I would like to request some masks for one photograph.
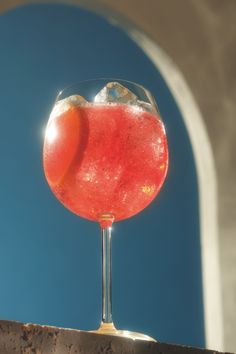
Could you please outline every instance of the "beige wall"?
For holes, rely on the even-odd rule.
[[[206,125],[208,134],[213,148],[218,185],[220,253],[222,284],[225,343],[225,351],[236,351],[236,215],[236,83],[236,23],[235,19],[236,9],[236,0],[123,0],[77,1],[68,1],[97,8],[100,4],[109,10],[114,11],[131,20],[153,38],[173,60],[182,72],[199,106]],[[0,0],[0,10],[5,10],[18,4],[41,1]]]

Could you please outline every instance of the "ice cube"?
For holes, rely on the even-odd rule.
[[[70,104],[75,106],[79,105],[83,105],[87,103],[87,100],[83,97],[79,95],[73,95],[68,97],[64,100],[67,100]]]
[[[135,104],[137,101],[137,96],[134,94],[124,86],[117,82],[110,82],[95,96],[94,101],[96,103],[116,103]]]
[[[50,118],[54,118],[57,116],[59,116],[68,110],[73,106],[82,106],[86,104],[87,102],[82,96],[78,95],[73,95],[64,99],[57,101],[51,113]]]
[[[137,100],[135,107],[137,107],[139,109],[149,112],[149,113],[158,114],[158,110],[157,110],[156,106],[150,103],[139,100]]]

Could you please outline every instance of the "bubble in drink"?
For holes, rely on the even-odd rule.
[[[90,103],[80,98],[79,100],[72,96],[58,102],[53,110],[49,120],[46,132],[43,157],[45,174],[48,182],[53,192],[63,205],[76,214],[94,221],[99,221],[103,215],[112,215],[116,221],[128,218],[143,210],[155,197],[159,191],[166,176],[168,165],[168,149],[164,126],[159,116],[151,111],[149,106],[137,100],[136,96],[123,86],[117,83],[110,83],[97,94],[94,103]]]

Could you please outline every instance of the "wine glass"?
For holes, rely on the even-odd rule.
[[[168,167],[168,149],[165,129],[153,97],[149,91],[140,85],[127,81],[116,79],[100,79],[81,82],[71,85],[59,93],[49,119],[46,130],[43,152],[43,162],[46,179],[53,193],[65,207],[77,215],[100,224],[102,241],[102,319],[100,328],[93,332],[128,337],[135,339],[155,340],[144,334],[115,329],[112,317],[111,276],[111,235],[113,223],[133,216],[148,206],[158,193],[165,179]]]

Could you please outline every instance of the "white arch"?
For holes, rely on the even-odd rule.
[[[201,250],[201,258],[203,274],[203,291],[206,346],[212,348],[219,350],[223,350],[223,330],[222,309],[219,262],[217,209],[217,185],[213,154],[203,119],[192,94],[183,76],[180,71],[169,57],[163,51],[157,44],[140,31],[130,27],[126,30],[130,36],[144,51],[158,69],[162,75],[175,99],[178,106],[182,114],[192,145],[196,166],[199,190],[200,218]]]
[[[172,94],[175,99],[183,118],[192,145],[196,166],[199,191],[200,215],[201,252],[201,256],[203,275],[203,288],[204,314],[206,346],[218,350],[223,350],[223,325],[219,261],[218,239],[217,204],[217,190],[216,175],[212,150],[202,116],[191,92],[181,72],[174,63],[168,56],[159,46],[140,30],[119,15],[111,12],[105,5],[88,2],[85,0],[53,0],[49,1],[31,0],[16,0],[14,4],[9,4],[7,0],[3,0],[0,9],[5,11],[18,5],[37,3],[64,3],[70,5],[81,5],[85,8],[93,10],[109,19],[112,24],[124,29],[131,38],[140,46],[162,75]]]

